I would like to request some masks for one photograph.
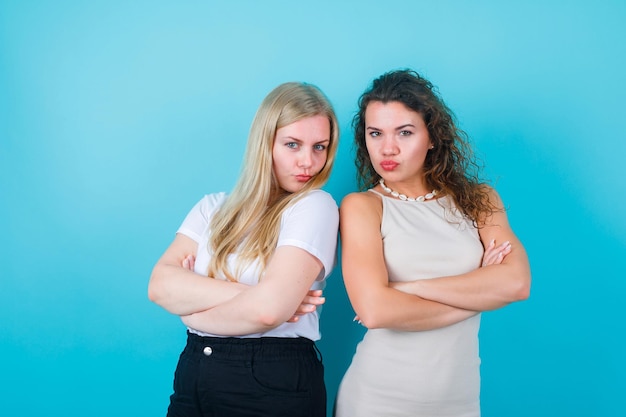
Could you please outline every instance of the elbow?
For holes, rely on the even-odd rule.
[[[362,314],[357,312],[357,315],[359,323],[368,329],[377,329],[389,327],[389,324],[385,322],[384,317],[371,309],[362,309],[365,310]]]
[[[163,300],[164,296],[164,291],[162,287],[159,283],[159,277],[157,268],[155,268],[151,274],[147,292],[148,298],[151,302],[158,304]]]
[[[386,291],[381,292],[372,292],[351,298],[352,305],[359,323],[368,329],[377,329],[393,327],[391,310],[390,306],[393,300],[381,301],[385,298],[380,295],[388,293]]]
[[[360,323],[362,325],[368,329],[380,329],[387,328],[387,329],[392,327],[392,325],[383,321],[383,320],[370,319],[365,321],[361,320]]]
[[[158,304],[158,301],[161,299],[159,291],[156,289],[154,285],[150,284],[149,284],[147,293],[148,297],[149,300],[154,303]]]
[[[264,308],[259,310],[254,314],[256,323],[258,326],[266,330],[270,330],[275,328],[286,322],[290,317],[286,317],[279,311],[272,309],[268,308]]]
[[[523,301],[529,298],[530,294],[530,282],[526,282],[518,291],[517,293],[518,299],[518,301]]]
[[[257,321],[260,326],[267,329],[272,329],[276,327],[282,323],[276,316],[277,315],[267,314],[262,314],[257,317]]]
[[[364,319],[360,319],[359,321],[361,325],[368,329],[379,329],[384,327],[379,321],[368,319],[362,320]]]
[[[513,301],[523,301],[529,298],[530,294],[530,284],[531,280],[529,274],[525,274],[515,281],[518,283],[514,289],[513,296]]]

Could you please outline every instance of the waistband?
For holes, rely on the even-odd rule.
[[[215,337],[201,336],[187,331],[188,336],[186,349],[191,353],[195,353],[200,352],[213,358],[231,359],[235,360],[244,359],[248,359],[257,355],[280,357],[298,357],[307,356],[313,354],[321,358],[321,354],[313,341],[304,337],[294,338],[271,337],[249,338],[225,337]]]

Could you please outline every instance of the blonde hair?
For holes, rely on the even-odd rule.
[[[222,276],[231,281],[237,281],[237,275],[254,261],[258,260],[263,271],[275,248],[278,238],[281,215],[290,204],[310,190],[319,188],[325,184],[329,177],[336,154],[339,135],[338,122],[333,108],[326,96],[315,86],[307,83],[290,82],[279,85],[266,96],[258,109],[251,126],[241,175],[235,187],[222,206],[211,219],[210,226],[211,233],[208,249],[212,254],[208,269],[208,276],[215,277]],[[281,189],[274,174],[272,151],[277,130],[299,120],[318,115],[326,116],[330,124],[330,142],[327,149],[327,160],[321,171],[307,182],[301,190],[295,193],[290,193]],[[228,255],[238,253],[236,271],[230,271],[228,267]]]

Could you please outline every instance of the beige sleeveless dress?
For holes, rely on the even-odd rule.
[[[351,364],[340,385],[337,397],[336,417],[390,417],[394,416],[429,417],[480,417],[479,391],[480,387],[478,334],[480,322],[480,314],[464,321],[447,327],[429,331],[407,332],[384,329],[368,330],[357,348]],[[482,260],[483,248],[476,227],[460,216],[451,199],[446,197],[419,203],[398,200],[370,190],[382,196],[383,211],[381,228],[385,259],[390,281],[406,281],[461,274],[478,268]]]

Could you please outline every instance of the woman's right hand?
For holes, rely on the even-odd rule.
[[[495,265],[500,264],[506,255],[508,255],[511,251],[511,244],[507,241],[497,246],[495,244],[495,240],[492,240],[489,244],[484,253],[481,266],[484,267],[484,266]]]

